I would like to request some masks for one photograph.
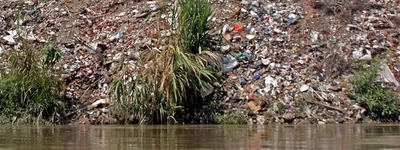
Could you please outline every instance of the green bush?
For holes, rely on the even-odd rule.
[[[355,80],[353,82],[353,86],[355,95],[358,102],[367,106],[369,112],[377,114],[377,119],[388,120],[386,119],[391,119],[392,115],[397,114],[400,109],[397,103],[398,99],[396,95],[389,89],[382,89],[376,81],[378,74],[380,63],[375,61],[370,68],[361,71],[355,76]]]
[[[7,70],[1,70],[0,74],[0,116],[3,118],[11,118],[8,120],[2,120],[3,123],[10,121],[14,123],[18,122],[25,123],[38,123],[42,121],[50,121],[52,122],[57,121],[56,114],[61,108],[62,104],[59,98],[59,94],[62,89],[61,83],[54,77],[50,70],[50,69],[60,57],[60,51],[51,44],[49,43],[44,44],[42,49],[39,51],[35,49],[23,39],[21,39],[22,45],[19,50],[14,50],[8,55],[9,65]]]

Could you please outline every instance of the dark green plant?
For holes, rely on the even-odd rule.
[[[356,99],[359,102],[366,105],[369,111],[378,115],[377,118],[382,119],[388,119],[398,112],[400,108],[397,103],[398,99],[396,95],[389,89],[383,89],[376,81],[378,74],[380,63],[379,61],[374,61],[370,68],[360,71],[355,77],[353,83],[353,87]]]

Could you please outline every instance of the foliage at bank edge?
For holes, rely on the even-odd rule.
[[[7,57],[9,62],[8,66],[0,70],[0,114],[2,123],[12,122],[13,123],[40,123],[44,121],[50,121],[52,122],[57,121],[57,113],[60,109],[62,105],[59,96],[59,92],[61,91],[62,87],[58,80],[52,75],[50,69],[60,57],[60,51],[53,45],[49,43],[43,44],[43,48],[40,50],[35,49],[34,47],[20,36],[19,35],[19,40],[22,44],[19,48],[10,52]]]
[[[221,124],[245,124],[246,122],[245,116],[243,114],[237,113],[225,113],[227,114],[223,114],[214,116],[215,122]]]
[[[8,65],[0,69],[0,119],[1,123],[33,123],[37,124],[50,121],[51,123],[59,120],[57,112],[62,108],[62,104],[59,98],[59,94],[62,89],[61,83],[55,78],[50,70],[53,66],[60,58],[61,55],[59,50],[51,43],[45,43],[42,45],[42,49],[38,50],[30,43],[21,37],[19,30],[18,33],[18,40],[21,44],[18,49],[14,49],[7,55]],[[17,21],[20,18],[18,12]]]
[[[378,119],[382,121],[390,121],[398,118],[394,116],[399,112],[398,97],[389,89],[385,89],[381,87],[376,81],[381,63],[379,60],[374,60],[369,68],[359,71],[355,78],[353,82],[353,87],[356,99],[359,102],[363,105],[366,105],[370,116],[374,119]]]
[[[112,111],[115,116],[123,123],[173,123],[184,122],[185,111],[192,107],[213,89],[213,83],[218,81],[217,71],[220,61],[218,56],[207,50],[210,37],[207,32],[210,27],[209,19],[211,18],[213,12],[209,3],[205,0],[180,0],[172,10],[174,18],[170,29],[177,33],[169,39],[169,45],[167,45],[161,50],[150,49],[143,52],[138,63],[138,68],[129,68],[123,64],[118,67],[119,75],[116,79],[110,91],[117,102]],[[126,79],[133,79],[131,84],[125,83]]]

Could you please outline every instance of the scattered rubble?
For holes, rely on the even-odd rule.
[[[250,119],[249,123],[273,123],[298,122],[304,120],[320,124],[332,123],[355,122],[364,116],[365,109],[347,96],[349,89],[345,89],[352,79],[351,63],[360,60],[371,60],[374,56],[388,52],[393,53],[383,66],[382,78],[386,82],[391,82],[398,87],[400,47],[399,43],[400,7],[397,1],[392,0],[370,1],[372,9],[358,10],[348,18],[354,21],[344,23],[338,16],[326,14],[314,5],[321,2],[313,0],[296,1],[288,0],[271,1],[247,0],[236,1],[230,0],[211,1],[216,8],[216,16],[211,20],[216,26],[210,32],[217,40],[221,37],[221,43],[215,46],[216,51],[223,57],[222,72],[226,77],[220,90],[225,95],[221,98],[229,111],[243,112]],[[114,102],[107,97],[111,80],[115,75],[114,69],[119,63],[127,64],[129,68],[134,68],[141,52],[147,48],[161,49],[168,42],[164,39],[172,34],[165,25],[171,22],[171,14],[162,11],[162,4],[173,5],[173,1],[125,1],[121,0],[101,1],[74,1],[70,0],[41,2],[33,0],[29,1],[0,1],[0,58],[4,60],[1,55],[18,46],[17,32],[21,32],[21,37],[31,41],[41,42],[52,41],[62,50],[62,58],[55,70],[61,74],[60,79],[66,82],[65,98],[71,106],[82,111],[75,111],[74,115],[76,120],[87,123],[104,123],[100,119],[112,123],[111,119],[104,119],[108,112],[107,108]],[[19,10],[21,15],[17,18]],[[5,61],[0,64],[4,66]]]

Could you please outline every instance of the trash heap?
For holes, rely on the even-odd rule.
[[[249,123],[263,124],[272,123],[316,123],[321,124],[332,123],[355,122],[365,118],[365,109],[347,96],[351,91],[350,84],[354,74],[351,64],[358,61],[370,60],[377,55],[390,55],[386,62],[386,76],[382,75],[383,81],[395,83],[394,89],[398,86],[399,72],[399,43],[400,7],[397,1],[392,0],[380,1],[371,1],[367,8],[354,8],[353,14],[347,16],[339,13],[326,13],[333,8],[320,1],[311,0],[297,1],[288,0],[252,1],[216,0],[212,2],[216,9],[215,17],[209,19],[215,26],[210,32],[216,41],[215,52],[222,55],[222,72],[226,77],[218,91],[226,113],[239,113],[245,115]],[[17,32],[21,32],[22,38],[40,43],[49,41],[58,45],[62,52],[62,58],[55,70],[60,73],[60,80],[64,80],[67,86],[64,94],[73,111],[67,114],[78,121],[88,117],[88,123],[115,123],[108,115],[108,106],[113,103],[108,96],[111,82],[116,75],[115,68],[122,63],[134,69],[141,52],[149,48],[162,50],[168,36],[172,34],[168,27],[172,13],[163,12],[162,5],[170,6],[175,2],[169,1],[125,1],[121,0],[99,1],[75,1],[71,0],[55,1],[13,1],[0,1],[0,53],[1,65],[5,66],[6,61],[3,54],[19,47]],[[338,2],[334,9],[347,10]],[[17,13],[21,14],[18,20]],[[127,81],[132,81],[127,77]]]
[[[355,21],[349,22],[341,18],[343,14],[326,14],[324,10],[316,8],[319,2],[307,1],[295,3],[288,1],[275,1],[265,2],[243,0],[239,3],[233,4],[230,8],[226,8],[231,15],[225,15],[235,19],[231,22],[223,22],[221,33],[224,40],[219,48],[224,55],[222,71],[228,75],[222,88],[225,93],[224,101],[228,107],[227,112],[242,113],[249,118],[248,122],[260,124],[277,122],[284,123],[290,122],[299,123],[316,123],[320,124],[331,123],[356,122],[364,118],[366,109],[359,106],[354,100],[350,100],[348,96],[351,91],[349,87],[354,71],[350,65],[355,62],[365,60],[371,60],[374,56],[389,52],[398,51],[398,17],[397,12],[399,8],[395,1],[379,2],[373,2],[365,8],[357,8],[354,15],[346,19],[353,17]],[[399,84],[390,69],[386,69],[389,75],[383,80]],[[385,68],[396,68],[396,58],[389,57],[386,63],[390,64]],[[391,69],[394,73],[399,71]]]

